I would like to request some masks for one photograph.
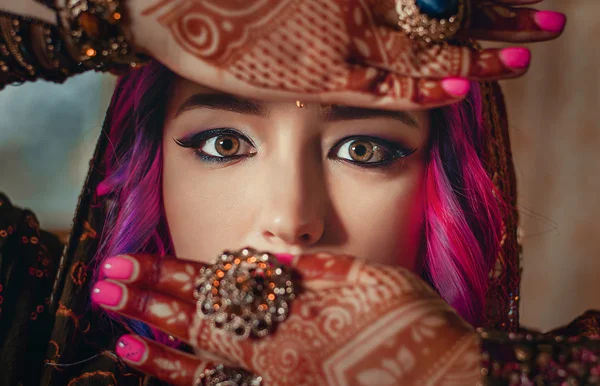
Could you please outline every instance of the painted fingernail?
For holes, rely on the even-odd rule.
[[[107,277],[112,279],[123,280],[127,280],[132,278],[134,270],[134,264],[129,258],[121,256],[116,257],[112,257],[107,259],[104,264],[102,268],[102,273]]]
[[[116,307],[121,302],[123,295],[123,288],[118,284],[106,281],[100,281],[95,284],[91,294],[92,301],[98,304],[107,306],[112,307]]]
[[[563,30],[566,23],[566,16],[562,13],[550,11],[539,11],[534,14],[534,19],[537,25],[543,30],[556,33],[560,32]]]
[[[470,87],[470,83],[468,80],[461,78],[447,78],[443,80],[442,79],[441,84],[442,88],[450,95],[456,97],[461,97],[465,95],[469,92]]]
[[[116,352],[119,357],[138,364],[145,360],[145,355],[148,350],[146,344],[140,339],[134,336],[130,335],[122,335],[119,339],[116,345]]]
[[[528,67],[531,59],[531,53],[528,49],[520,47],[512,47],[500,50],[499,56],[502,62],[507,68],[520,70]]]
[[[295,256],[291,254],[281,253],[282,254],[277,254],[275,255],[278,261],[283,264],[286,265],[290,265],[294,257]]]

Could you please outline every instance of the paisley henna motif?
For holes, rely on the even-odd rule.
[[[506,68],[500,59],[498,49],[478,50],[446,43],[433,45],[410,40],[405,34],[382,22],[378,14],[383,4],[393,7],[393,2],[376,2],[372,0],[326,0],[304,1],[282,0],[228,0],[163,0],[144,10],[143,16],[155,18],[159,25],[167,29],[177,44],[187,53],[207,64],[251,86],[303,95],[348,92],[377,95],[382,102],[405,101],[420,105],[439,105],[454,99],[445,92],[438,82],[426,78],[464,77],[485,78],[511,77],[522,74],[526,69]]]
[[[150,275],[139,268],[157,269],[147,262],[149,256],[128,257],[138,263],[139,279],[128,285],[121,284],[125,300],[110,308],[127,316],[148,322],[194,346],[198,350],[198,357],[194,359],[151,342],[145,342],[150,353],[136,356],[135,365],[176,385],[183,385],[209,363],[209,356],[248,370],[263,377],[265,384],[279,386],[326,384],[330,385],[403,384],[442,384],[444,379],[476,380],[479,375],[479,346],[475,333],[430,287],[415,275],[401,268],[368,264],[349,257],[320,254],[297,257],[292,265],[302,279],[303,290],[292,304],[289,318],[278,326],[275,332],[261,339],[238,341],[199,317],[195,311],[193,298],[164,280],[159,288],[148,286],[151,277],[173,277],[176,272],[184,272],[190,264],[201,264],[167,259],[168,264],[161,264],[167,271]],[[169,372],[164,369],[178,369]]]

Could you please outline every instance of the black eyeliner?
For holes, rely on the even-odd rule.
[[[225,157],[226,156],[220,157],[210,155],[203,152],[200,149],[203,143],[212,138],[224,135],[229,135],[237,137],[241,140],[246,142],[252,146],[255,147],[254,143],[246,136],[237,130],[229,128],[216,128],[188,135],[180,139],[178,138],[173,138],[173,141],[178,145],[184,148],[193,149],[195,155],[201,162],[210,163],[226,163],[235,161],[244,158],[250,157],[253,155],[236,155]]]
[[[389,166],[398,160],[405,158],[415,153],[419,148],[410,148],[400,143],[384,139],[379,137],[375,137],[367,135],[353,135],[355,136],[345,137],[340,140],[333,146],[327,157],[331,159],[335,157],[331,155],[334,151],[339,150],[339,147],[346,142],[358,139],[370,141],[383,147],[391,156],[388,160],[380,161],[378,162],[364,163],[343,159],[339,159],[341,161],[364,168],[372,168]]]
[[[186,136],[182,138],[173,138],[174,142],[180,146],[186,148],[195,148],[199,147],[202,143],[211,138],[216,136],[225,135],[233,135],[239,137],[254,146],[255,146],[253,142],[247,137],[243,134],[237,130],[228,128],[217,128],[191,134]]]

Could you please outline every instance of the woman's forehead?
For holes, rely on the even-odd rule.
[[[304,108],[309,106],[314,109],[316,103],[308,103],[292,101],[284,101],[251,99],[220,91],[194,82],[179,78],[171,95],[169,103],[170,116],[174,118],[187,110],[198,108],[204,108],[227,111],[256,116],[268,117],[271,113],[286,110]],[[418,128],[427,128],[429,123],[429,114],[427,110],[415,111],[381,110],[379,109],[330,104],[320,104],[320,114],[322,119],[331,122],[382,117],[396,119],[411,127]]]

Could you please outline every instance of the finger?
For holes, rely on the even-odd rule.
[[[529,49],[521,47],[498,48],[480,49],[447,45],[440,47],[433,47],[424,52],[418,53],[413,60],[421,64],[419,68],[414,68],[413,76],[434,78],[439,77],[462,77],[474,80],[494,80],[514,78],[524,75],[529,68],[531,56]],[[392,67],[396,71],[401,69]]]
[[[484,40],[511,42],[532,42],[549,40],[557,37],[563,32],[566,22],[565,14],[551,11],[540,11],[529,8],[517,8],[490,3],[474,5],[469,24],[461,34],[469,38]]]
[[[108,258],[103,265],[102,272],[107,278],[124,283],[143,288],[151,288],[155,291],[170,295],[187,302],[193,303],[194,278],[198,275],[199,270],[204,267],[204,263],[190,261],[169,256],[159,256],[144,254],[137,255],[124,255]]]
[[[189,329],[195,313],[195,304],[151,290],[132,286],[110,280],[103,280],[96,283],[92,291],[92,301],[99,305],[103,308],[150,324],[192,345],[195,342],[190,342]]]
[[[357,62],[365,67],[370,67],[396,73],[400,76],[419,78],[436,78],[461,77],[473,80],[494,80],[518,77],[527,72],[531,53],[525,48],[513,49],[512,53],[507,62],[504,49],[495,48],[481,49],[444,43],[433,44],[409,39],[404,32],[391,31],[387,28],[381,27],[376,30],[380,38],[386,43],[378,45],[373,42],[375,34],[362,34],[357,41],[367,41],[364,45],[357,43],[352,43],[353,56]],[[515,58],[515,52],[520,52],[519,57]],[[374,47],[368,50],[364,46]]]
[[[324,253],[301,255],[293,258],[290,264],[298,273],[302,279],[303,288],[318,293],[337,288],[363,286],[374,288],[392,288],[405,294],[409,292],[431,294],[432,290],[425,282],[416,275],[401,267],[378,264],[368,263],[363,260],[350,256]],[[298,306],[299,302],[306,300],[301,296],[293,302],[292,307]]]
[[[207,369],[215,367],[218,364],[224,364],[221,358],[209,354],[205,352],[198,352],[194,355],[188,354],[136,335],[125,335],[119,338],[115,350],[118,356],[128,364],[140,370],[145,373],[176,386],[189,386],[194,385],[199,376]]]
[[[212,320],[199,317],[196,312],[196,306],[173,297],[147,289],[140,288],[108,280],[97,282],[92,291],[92,301],[99,305],[103,308],[117,313],[128,318],[139,320],[175,337],[192,346],[236,361],[237,365],[245,366],[245,353],[250,352],[250,340],[244,340],[237,341],[234,337],[215,327]]]
[[[343,89],[330,92],[325,92],[320,95],[320,101],[324,103],[333,103],[351,106],[364,106],[383,109],[413,110],[438,107],[459,102],[465,97],[469,90],[470,84],[468,80],[451,78],[447,79],[437,79],[415,78],[399,75],[393,72],[369,67],[356,66],[349,72],[347,81]]]

